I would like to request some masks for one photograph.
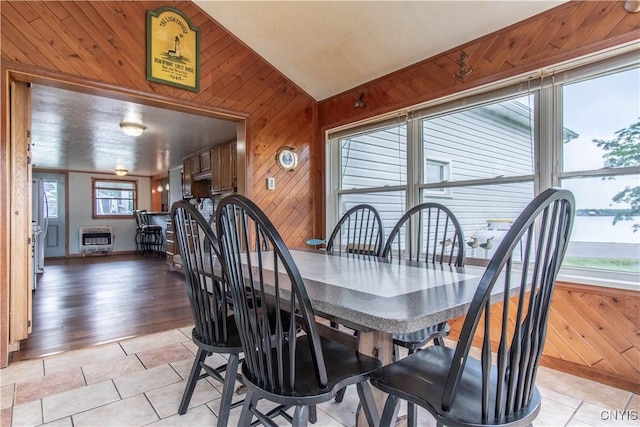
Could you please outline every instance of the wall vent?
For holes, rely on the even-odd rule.
[[[113,234],[111,226],[105,225],[107,226],[99,226],[79,227],[79,249],[82,254],[106,254],[113,250]]]

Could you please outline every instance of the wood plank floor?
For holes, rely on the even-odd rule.
[[[148,258],[132,255],[108,255],[110,256],[46,260],[44,273],[39,276],[37,289],[33,294],[33,330],[28,339],[21,342],[20,350],[10,354],[10,363],[127,338],[187,326],[193,322],[183,274],[177,271],[171,271],[163,258]]]

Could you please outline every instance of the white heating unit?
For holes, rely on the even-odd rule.
[[[102,226],[95,226],[79,227],[79,249],[82,254],[99,254],[97,253],[106,254],[113,250],[113,236],[112,227],[107,225]]]

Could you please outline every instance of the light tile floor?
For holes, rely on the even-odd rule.
[[[23,361],[0,370],[1,413],[0,426],[212,426],[216,425],[221,385],[210,379],[198,383],[186,414],[177,416],[177,410],[196,350],[190,339],[190,328],[183,328],[33,360]],[[540,368],[537,381],[543,397],[542,410],[533,425],[537,426],[639,426],[640,397],[636,394],[545,368]],[[339,404],[332,401],[319,406],[317,426],[353,427],[358,400],[354,387],[349,387],[343,402]],[[427,412],[419,412],[419,426],[432,426],[436,423]],[[240,409],[232,410],[228,425],[236,425]],[[225,361],[218,355],[212,355],[211,365]],[[285,420],[279,419],[280,425],[286,425]],[[237,400],[243,396],[233,396]]]

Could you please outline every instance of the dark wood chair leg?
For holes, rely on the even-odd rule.
[[[378,412],[375,404],[375,400],[369,383],[366,380],[365,382],[361,382],[356,385],[358,394],[360,401],[360,406],[369,426],[376,426],[376,427],[380,425],[380,416]]]
[[[417,408],[414,403],[408,402],[407,405],[407,426],[410,427],[416,427],[417,425]]]
[[[226,427],[227,425],[232,403],[235,381],[237,377],[237,372],[239,361],[239,354],[230,354],[226,367],[225,379],[223,387],[223,392],[221,399],[217,427]]]
[[[205,350],[199,349],[195,358],[183,395],[179,408],[178,412],[181,416],[186,413],[188,406],[197,382],[199,380],[201,369],[202,371],[201,363],[203,363],[208,354]]]
[[[307,427],[309,419],[309,406],[296,406],[294,412],[292,423],[292,427]]]
[[[400,399],[395,396],[389,395],[385,403],[382,415],[380,420],[379,427],[390,427],[395,425],[398,415],[400,404]]]
[[[258,396],[253,392],[248,390],[244,402],[240,418],[238,422],[238,426],[247,426],[251,425],[251,420],[253,416],[252,409],[256,404],[258,400]]]
[[[346,391],[346,387],[338,391],[338,392],[335,397],[335,402],[339,403],[342,402]]]

